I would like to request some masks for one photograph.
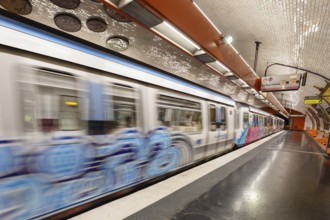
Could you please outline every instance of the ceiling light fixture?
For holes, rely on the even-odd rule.
[[[222,41],[223,39],[223,43],[224,42],[227,44],[231,44],[233,41],[233,37],[230,35],[226,35],[228,36],[223,37]]]
[[[144,25],[149,28],[156,26],[161,23],[162,23],[163,20],[158,17],[148,10],[140,5],[138,2],[131,0],[120,0],[119,4],[118,2],[118,7],[126,13],[135,19],[140,22]]]
[[[218,61],[214,61],[216,62],[207,63],[207,65],[214,69],[218,72],[222,74],[222,75],[226,75],[225,74],[230,72],[230,70],[224,65],[220,62]]]
[[[196,51],[200,50],[200,47],[186,36],[180,31],[170,24],[165,21],[151,28],[153,30],[165,38],[181,48],[191,53],[191,54],[195,54]]]
[[[246,82],[239,78],[233,79],[235,78],[231,79],[232,82],[241,87],[242,87],[242,88],[247,86],[247,84],[245,83]]]
[[[196,58],[202,62],[207,64],[208,63],[214,62],[216,61],[213,57],[206,53],[204,52],[206,51],[200,50],[199,50],[195,52],[194,55]]]
[[[219,40],[215,42],[218,47],[220,47],[222,45],[230,45],[232,43],[233,39],[234,38],[230,35],[226,35],[228,36],[221,36]]]
[[[257,94],[258,93],[255,89],[251,88],[249,89],[247,89],[245,90],[251,94]]]
[[[229,77],[229,76],[233,76],[234,74],[231,72],[227,72],[227,74],[226,72],[224,76]]]

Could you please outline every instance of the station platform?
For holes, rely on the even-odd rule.
[[[317,145],[308,135],[303,132],[282,131],[266,138],[213,160],[122,198],[72,218],[72,220],[102,219],[112,219],[142,220],[149,219],[196,220],[205,220],[222,219],[226,220],[239,219],[275,219],[301,219],[330,219],[330,160],[325,158],[322,153],[318,150]]]

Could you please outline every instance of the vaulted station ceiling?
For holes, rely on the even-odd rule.
[[[329,39],[330,35],[330,0],[278,0],[274,1],[264,0],[251,1],[239,0],[234,1],[226,0],[216,1],[218,0],[194,0],[224,34],[230,34],[235,38],[233,44],[251,66],[253,65],[255,54],[255,41],[260,41],[258,65],[256,71],[259,76],[263,76],[267,66],[273,63],[280,63],[294,66],[306,69],[320,74],[330,79],[330,43]],[[319,88],[324,88],[327,84],[323,78],[314,75],[308,74],[306,86],[296,91],[276,92],[275,94],[282,104],[301,112],[305,112],[306,109],[303,102],[305,96],[320,95]],[[296,69],[278,66],[273,66],[267,71],[267,75],[275,75],[296,73]],[[298,73],[303,73],[303,71],[298,71]]]
[[[209,29],[210,23],[205,26],[205,31],[198,34],[208,37],[217,29],[224,35],[232,35],[234,39],[232,44],[238,54],[232,54],[230,45],[222,45],[214,39],[213,43],[218,45],[205,45],[187,29],[182,24],[182,20],[171,20],[171,13],[175,14],[181,8],[176,8],[179,0],[135,0],[142,6],[159,16],[164,20],[168,20],[209,54],[226,65],[233,72],[238,76],[249,75],[255,78],[264,74],[267,65],[276,62],[304,68],[327,76],[330,65],[327,61],[330,57],[328,38],[329,29],[329,1],[287,0],[270,1],[266,0],[249,1],[241,0],[234,1],[226,0],[193,0],[180,0],[181,7],[186,6],[187,10],[198,5],[209,19],[214,25],[213,30]],[[220,68],[214,70],[210,66],[198,60],[194,55],[175,46],[148,28],[133,21],[132,17],[128,18],[119,6],[120,2],[128,3],[133,1],[107,0],[0,0],[2,8],[43,24],[91,42],[105,48],[110,48],[109,52],[115,49],[119,53],[191,81],[228,95],[234,99],[258,107],[267,107],[265,103],[242,87],[235,84],[227,77],[223,76],[226,71]],[[278,92],[274,95],[285,105],[301,112],[305,110],[303,102],[304,96],[320,94],[320,92],[315,86],[321,88],[326,86],[326,82],[322,78],[308,74],[307,85],[296,91]],[[244,60],[252,67],[254,63],[255,51],[255,41],[261,41],[258,65],[255,74],[249,66],[241,67]],[[297,70],[274,66],[269,69],[268,75],[289,74]],[[186,19],[186,24],[195,19],[197,14],[182,10],[180,16]],[[277,100],[273,98],[273,94],[262,94],[272,101],[276,108],[282,109]],[[235,56],[235,62],[228,63],[225,57]],[[258,86],[246,77],[249,85],[254,88]],[[156,7],[162,4],[167,4],[166,9]],[[120,51],[124,47],[128,42],[128,49]],[[249,70],[248,74],[241,70]],[[192,27],[197,24],[190,23]]]

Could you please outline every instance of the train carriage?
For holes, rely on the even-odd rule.
[[[8,21],[8,27],[0,26],[1,44],[2,79],[0,89],[0,156],[5,159],[0,163],[0,219],[21,219],[39,217],[82,204],[173,171],[185,166],[232,150],[235,145],[241,146],[257,140],[278,130],[277,122],[267,113],[247,105],[237,103],[228,97],[166,74],[88,47],[71,43],[67,41]]]

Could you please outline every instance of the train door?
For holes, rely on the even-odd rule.
[[[272,130],[273,128],[273,133],[277,132],[276,131],[277,121],[276,123],[276,118],[273,118],[273,126]]]
[[[226,138],[226,149],[232,149],[234,145],[234,139],[236,126],[235,128],[235,121],[236,121],[234,117],[237,117],[235,111],[232,107],[222,107],[227,110],[225,111],[226,115],[226,122],[225,122],[227,126],[226,125],[227,134],[225,138]]]
[[[262,115],[258,115],[258,120],[259,134],[259,138],[261,138],[265,135],[264,132],[264,128],[263,124],[264,126],[263,117]]]
[[[237,105],[236,106],[233,111],[234,111],[234,116],[233,114],[234,122],[234,135],[233,133],[234,144],[236,144],[236,141],[239,136],[237,135],[239,135],[240,125],[240,120],[241,116],[240,115],[240,111]]]
[[[268,135],[269,131],[268,124],[268,117],[266,116],[264,116],[264,125],[263,123],[264,131],[264,136]]]
[[[235,135],[236,136],[235,143],[238,147],[244,145],[248,133],[249,123],[249,118],[248,107],[244,105],[238,104],[237,107],[237,111],[238,113],[236,118],[237,122],[237,131]]]
[[[209,120],[207,139],[206,156],[209,156],[220,152],[224,150],[225,150],[227,135],[227,126],[226,119],[227,117],[226,112],[226,108],[218,104],[209,102],[208,104]]]

